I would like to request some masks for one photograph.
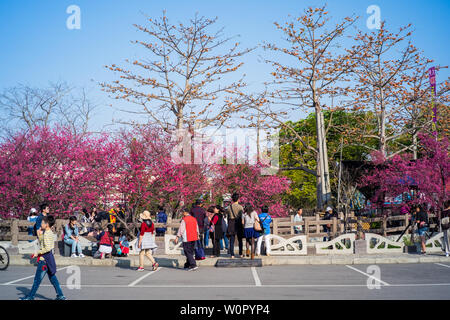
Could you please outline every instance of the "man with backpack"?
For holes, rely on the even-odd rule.
[[[259,217],[262,230],[260,233],[260,235],[257,240],[256,256],[260,256],[261,250],[262,241],[264,240],[265,244],[266,254],[268,256],[270,256],[270,240],[268,236],[270,235],[271,231],[270,227],[272,220],[272,219],[268,212],[268,206],[264,205],[261,209],[261,214],[259,214]]]
[[[235,240],[237,236],[239,250],[239,256],[242,256],[243,252],[243,247],[244,227],[242,223],[242,218],[244,209],[239,203],[239,197],[240,197],[238,193],[233,193],[232,198],[232,203],[228,207],[226,211],[226,215],[228,220],[228,225],[227,236],[229,236],[229,253],[232,259],[235,258],[234,251]]]

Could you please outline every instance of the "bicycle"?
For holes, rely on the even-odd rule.
[[[5,270],[8,268],[9,264],[10,261],[8,252],[7,251],[4,247],[0,246],[0,270]]]

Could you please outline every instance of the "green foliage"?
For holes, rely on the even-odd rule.
[[[374,123],[370,126],[376,126],[376,119],[369,113],[339,111],[324,111],[324,121],[327,132],[326,136],[328,156],[330,163],[330,180],[334,196],[337,197],[337,179],[338,175],[334,163],[340,160],[340,152],[342,143],[342,160],[365,160],[369,154],[370,148],[377,148],[377,142],[366,139],[364,143],[358,144],[355,136],[349,132],[354,128],[360,126],[362,122],[367,122],[368,118],[373,120],[368,123]],[[316,169],[316,154],[304,146],[291,130],[284,128],[280,131],[280,165],[283,167],[295,167],[302,166],[315,171]],[[283,171],[283,175],[289,177],[292,181],[290,193],[285,195],[285,201],[295,207],[316,207],[316,177],[302,170],[290,170],[288,171]],[[304,118],[296,122],[288,121],[287,124],[295,130],[298,135],[300,135],[307,145],[316,147],[316,115],[313,113]],[[369,148],[364,147],[366,144]]]

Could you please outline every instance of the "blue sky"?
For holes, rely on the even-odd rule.
[[[224,26],[226,35],[241,35],[239,40],[245,47],[252,47],[263,41],[280,42],[280,34],[273,26],[273,21],[283,21],[289,14],[298,16],[308,5],[322,5],[325,1],[285,0],[276,1],[232,0],[225,1],[175,0],[164,1],[148,0],[38,0],[1,0],[0,5],[0,32],[2,39],[0,54],[1,67],[0,78],[0,88],[9,87],[21,83],[44,87],[50,81],[63,80],[75,86],[88,88],[91,99],[100,106],[94,119],[93,128],[99,128],[112,120],[123,116],[105,106],[114,102],[99,90],[98,82],[115,78],[112,73],[102,67],[107,64],[123,64],[125,58],[131,59],[140,57],[141,52],[137,46],[130,44],[131,40],[142,39],[142,35],[131,25],[145,23],[145,14],[151,17],[159,17],[165,8],[171,22],[185,22],[197,12],[207,17],[219,16],[218,25]],[[366,11],[367,7],[374,4],[380,6],[382,19],[387,21],[390,29],[395,30],[400,26],[412,23],[415,30],[412,39],[415,45],[424,51],[425,55],[444,65],[448,64],[449,40],[449,23],[450,1],[441,0],[417,1],[332,0],[327,2],[330,15],[337,19],[352,14],[361,16],[357,26],[364,30],[368,15]],[[244,59],[245,65],[243,70],[247,75],[247,82],[257,87],[263,78],[268,80],[270,69],[257,60],[262,51],[256,51]],[[70,30],[66,28],[67,7],[74,4],[81,8],[81,30]],[[448,69],[438,74],[438,81],[447,78],[449,74]]]

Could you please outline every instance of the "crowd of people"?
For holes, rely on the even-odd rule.
[[[186,257],[184,268],[190,272],[198,268],[196,261],[205,259],[205,248],[212,242],[212,258],[220,256],[223,249],[227,249],[227,253],[233,260],[236,256],[235,247],[236,240],[238,245],[238,256],[252,259],[261,255],[263,241],[266,255],[270,256],[270,243],[268,235],[270,235],[272,218],[269,213],[268,206],[263,206],[258,210],[250,204],[240,205],[239,200],[239,194],[235,193],[231,196],[231,203],[225,208],[219,205],[209,205],[206,210],[202,200],[198,199],[191,208],[185,207],[181,210],[182,216],[181,223],[174,243],[182,242],[183,250]],[[71,258],[84,257],[80,241],[80,234],[94,236],[98,241],[97,249],[93,256],[100,259],[113,255],[127,256],[129,253],[131,236],[126,229],[118,230],[117,217],[124,222],[127,218],[123,206],[118,205],[108,211],[98,211],[95,207],[89,212],[83,208],[81,216],[71,216],[68,223],[63,227],[62,241],[71,248]],[[29,234],[37,236],[40,247],[38,253],[31,257],[37,259],[37,268],[31,292],[22,300],[33,300],[43,278],[47,274],[56,292],[58,301],[65,299],[56,276],[56,265],[54,257],[54,235],[52,228],[55,223],[55,219],[50,213],[50,206],[44,202],[40,207],[39,213],[33,208],[27,220],[35,223],[27,229]],[[149,211],[145,211],[140,214],[141,223],[137,237],[137,248],[139,252],[139,266],[136,271],[144,271],[144,259],[148,259],[152,265],[152,270],[157,270],[159,265],[154,257],[157,246],[155,239],[156,235],[163,236],[168,228],[162,227],[156,228]],[[426,208],[422,205],[417,205],[412,208],[411,222],[416,228],[421,240],[422,255],[426,253],[426,234],[429,228],[429,221]],[[448,258],[450,252],[450,247],[448,233],[450,226],[450,201],[446,201],[444,209],[441,216],[440,227],[444,234],[443,249]],[[155,219],[157,223],[167,223],[167,217],[163,207],[159,206]],[[294,222],[303,222],[303,209],[299,207],[294,217]],[[323,219],[330,220],[334,215],[332,208],[328,206]],[[302,225],[297,225],[293,227],[296,234],[303,232]],[[119,234],[117,244],[114,237]],[[325,226],[324,231],[326,232],[330,226]],[[91,225],[97,223],[97,228]]]

